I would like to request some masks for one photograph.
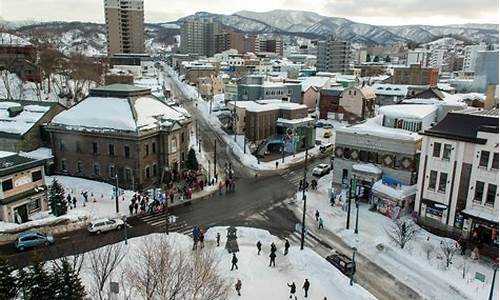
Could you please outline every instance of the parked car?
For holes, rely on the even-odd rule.
[[[35,231],[30,231],[19,234],[14,244],[16,249],[19,251],[23,251],[27,249],[43,245],[47,246],[54,243],[54,238],[52,235],[48,235],[41,232]]]
[[[326,260],[336,267],[338,269],[344,274],[347,276],[350,276],[355,273],[356,269],[355,264],[352,260],[352,258],[348,256],[337,251],[335,251],[335,253],[326,257]]]
[[[333,125],[328,123],[325,123],[323,126],[324,129],[333,129]]]
[[[318,165],[313,169],[312,174],[316,176],[322,176],[329,173],[330,169],[330,165],[322,163]]]
[[[324,124],[321,122],[317,122],[315,125],[316,128],[323,128]]]
[[[99,234],[103,232],[114,230],[121,230],[124,226],[125,225],[123,220],[119,219],[111,219],[107,218],[105,219],[101,219],[95,220],[90,222],[87,228],[88,232],[95,233]]]

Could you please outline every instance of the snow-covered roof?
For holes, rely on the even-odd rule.
[[[304,117],[306,118],[294,119],[290,119],[278,118],[277,121],[278,123],[291,124],[295,125],[300,124],[306,123],[314,121],[314,119],[309,117]]]
[[[436,105],[431,105],[401,104],[396,105],[389,105],[383,106],[379,108],[379,114],[381,114],[389,117],[400,118],[417,119],[421,120],[429,115],[434,114],[438,109]]]
[[[25,39],[18,36],[14,35],[4,32],[3,32],[1,33],[0,34],[0,46],[20,46],[24,47],[33,45],[30,42]]]
[[[375,92],[375,94],[380,95],[393,96],[397,96],[406,97],[409,85],[397,84],[376,83],[371,86],[371,87]]]
[[[89,96],[68,110],[60,113],[53,119],[52,123],[65,126],[75,130],[109,130],[138,131],[150,129],[158,126],[165,121],[183,120],[187,117],[183,114],[157,99],[150,96],[143,96],[136,98],[102,97],[94,96]]]
[[[324,87],[329,81],[331,79],[328,77],[311,76],[309,77],[300,77],[299,80],[301,80],[302,92],[306,91],[312,86],[320,88]]]
[[[337,129],[337,133],[342,132],[357,135],[364,135],[392,139],[410,141],[419,141],[422,137],[418,133],[402,129],[397,128],[385,127],[382,124],[383,119],[383,115],[379,115],[375,117],[370,119],[369,119],[362,123],[347,127]]]
[[[51,148],[41,147],[32,151],[26,152],[21,151],[19,154],[20,155],[26,157],[35,159],[39,160],[44,159],[49,159],[53,158],[52,150]]]
[[[498,212],[497,210],[489,209],[485,209],[478,207],[470,207],[463,210],[462,213],[479,218],[489,221],[497,223],[499,222],[499,217]]]
[[[302,109],[307,109],[306,105],[295,103],[290,102],[282,101],[278,99],[267,99],[269,100],[246,101],[236,101],[236,107],[243,108],[247,111],[254,112],[260,112],[279,109],[289,110]],[[234,106],[234,101],[227,103]]]
[[[0,131],[5,133],[23,135],[28,131],[50,110],[50,106],[46,105],[36,105],[32,104],[23,106],[21,103],[16,102],[4,101],[0,101]],[[9,115],[9,109],[14,110],[18,109],[23,111],[18,113],[11,117]]]
[[[413,185],[409,186],[405,185],[401,185],[394,187],[384,184],[382,179],[373,184],[371,188],[372,192],[376,192],[390,197],[394,199],[401,200],[416,194],[417,190],[417,185]]]
[[[373,164],[371,163],[364,163],[360,164],[356,164],[352,166],[352,169],[355,171],[372,174],[376,174],[378,175],[382,174],[382,170]]]

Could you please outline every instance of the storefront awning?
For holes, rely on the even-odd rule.
[[[373,182],[377,181],[381,178],[382,174],[382,170],[374,165],[375,164],[356,164],[352,166],[353,175],[354,175],[362,180],[369,181],[373,181]]]
[[[462,214],[475,218],[481,219],[488,222],[498,224],[499,222],[499,218],[498,211],[493,209],[491,211],[487,209],[484,209],[476,207],[471,207],[465,209],[461,211]]]
[[[399,187],[394,187],[384,184],[381,179],[373,184],[372,189],[372,193],[376,193],[385,196],[394,200],[401,200],[413,197],[416,195],[417,189],[417,185],[408,186],[404,185],[398,186]]]

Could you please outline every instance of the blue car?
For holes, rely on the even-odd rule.
[[[52,235],[48,235],[40,232],[34,231],[30,231],[19,234],[15,242],[15,248],[19,251],[23,251],[27,249],[43,245],[46,246],[50,245],[54,243],[54,238]]]
[[[324,124],[325,123],[320,122],[317,122],[315,125],[316,128],[323,128]]]

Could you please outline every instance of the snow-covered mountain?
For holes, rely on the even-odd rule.
[[[460,36],[464,39],[474,42],[483,41],[498,42],[498,24],[469,24],[438,26],[423,25],[379,26],[354,22],[344,18],[331,17],[323,16],[313,12],[286,10],[274,10],[266,12],[241,11],[230,15],[214,14],[202,11],[180,19],[175,23],[179,24],[186,20],[210,20],[219,22],[228,27],[239,31],[259,33],[269,33],[304,36],[311,38],[323,38],[333,35],[339,38],[369,46],[394,44],[400,42],[408,42],[425,43],[446,36]]]

